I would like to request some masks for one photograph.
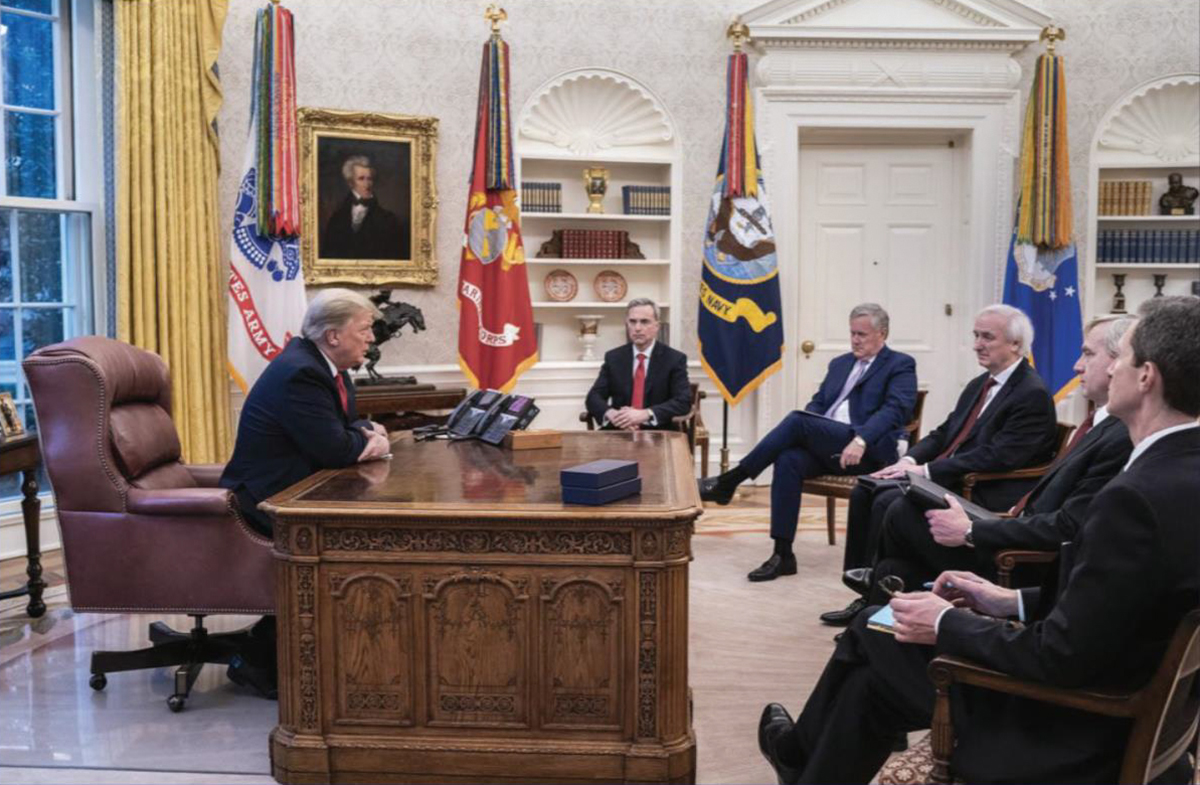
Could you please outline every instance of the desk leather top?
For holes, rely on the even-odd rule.
[[[610,432],[564,432],[562,449],[513,451],[474,441],[413,441],[408,431],[392,434],[394,458],[318,473],[273,497],[262,507],[286,518],[329,515],[405,517],[462,517],[467,511],[475,518],[492,515],[512,519],[514,512],[530,518],[603,517],[693,518],[702,511],[685,435],[650,430],[636,433]],[[637,460],[642,481],[642,494],[602,506],[564,505],[561,500],[560,469],[602,458]]]

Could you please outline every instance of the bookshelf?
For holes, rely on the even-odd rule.
[[[597,356],[624,341],[624,302],[606,302],[595,292],[595,277],[609,269],[626,280],[627,298],[650,297],[659,304],[663,324],[672,323],[671,304],[680,301],[680,242],[681,150],[673,121],[660,100],[650,90],[625,73],[603,68],[580,68],[560,73],[540,86],[525,104],[518,119],[515,147],[518,182],[560,184],[559,212],[540,212],[522,207],[522,223],[535,321],[541,325],[541,361],[560,369],[597,367],[598,362],[578,360],[583,350],[579,340],[581,315],[601,315],[595,345]],[[539,258],[538,253],[559,229],[586,232],[622,232],[645,258]],[[622,193],[625,186],[652,186],[671,190],[668,215],[624,214]],[[602,166],[608,174],[602,213],[589,212],[583,170]],[[566,270],[578,281],[577,295],[566,303],[553,300],[546,292],[545,277],[557,270]]]
[[[1177,73],[1139,85],[1112,105],[1099,123],[1093,141],[1089,171],[1089,245],[1083,271],[1084,311],[1086,318],[1111,313],[1116,287],[1113,275],[1124,275],[1123,291],[1127,312],[1134,313],[1141,302],[1155,295],[1155,276],[1167,276],[1161,290],[1167,295],[1193,293],[1193,286],[1200,290],[1200,215],[1159,215],[1159,198],[1167,191],[1169,174],[1179,172],[1185,185],[1200,189],[1200,151],[1198,143],[1200,108],[1200,73]],[[1133,198],[1134,188],[1118,184],[1148,183],[1149,194]],[[1129,197],[1123,203],[1116,193]]]

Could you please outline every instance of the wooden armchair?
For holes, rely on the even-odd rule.
[[[1022,468],[1006,472],[974,472],[964,475],[962,496],[970,501],[975,488],[979,483],[1002,480],[1039,479],[1049,470],[1055,459],[1065,448],[1076,426],[1060,422],[1056,426],[1057,445],[1054,454],[1048,462],[1039,466]]]
[[[826,510],[828,545],[836,545],[835,521],[836,517],[836,499],[848,499],[857,481],[856,475],[821,475],[805,481],[803,488],[803,493],[826,496]],[[928,390],[918,390],[916,401],[912,417],[905,427],[909,445],[915,444],[919,440],[923,407]]]
[[[1156,673],[1142,689],[1129,693],[1062,688],[1020,680],[962,659],[945,656],[935,658],[927,669],[937,691],[930,737],[933,761],[930,781],[946,784],[954,780],[949,764],[955,741],[950,709],[949,690],[952,683],[966,684],[1105,716],[1131,718],[1133,723],[1122,761],[1119,783],[1147,783],[1159,776],[1185,753],[1196,739],[1200,718],[1197,703],[1197,675],[1200,670],[1200,609],[1193,609],[1181,620]]]
[[[706,393],[699,389],[699,384],[695,382],[690,382],[691,404],[690,410],[686,414],[673,417],[671,424],[672,429],[687,434],[689,449],[694,457],[697,446],[700,448],[703,473],[702,476],[706,475],[709,461],[709,432],[702,419],[700,405],[702,400],[706,397]],[[596,422],[586,410],[579,414],[579,421],[586,424],[587,431],[595,430]]]

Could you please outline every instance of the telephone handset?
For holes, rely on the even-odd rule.
[[[483,427],[491,421],[508,397],[497,390],[478,390],[455,408],[447,422],[447,429],[453,437],[464,438],[475,434]]]
[[[503,402],[501,407],[491,415],[487,421],[481,423],[477,430],[480,440],[493,445],[499,445],[510,430],[524,430],[540,411],[531,398],[520,395],[511,395]]]

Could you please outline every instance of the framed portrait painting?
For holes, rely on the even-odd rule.
[[[3,392],[0,396],[0,442],[8,438],[22,435],[25,431],[11,393]]]
[[[434,285],[437,280],[435,231],[437,207],[435,167],[438,120],[433,118],[300,107],[298,111],[300,146],[302,222],[301,251],[306,284],[338,283],[371,286],[397,284]]]

